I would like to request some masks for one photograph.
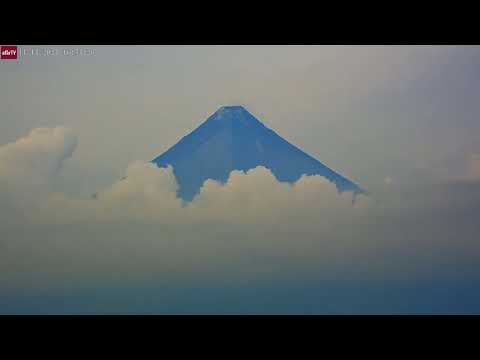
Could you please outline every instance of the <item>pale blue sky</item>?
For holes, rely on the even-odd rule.
[[[327,165],[371,189],[380,188],[386,176],[403,183],[413,178],[435,176],[465,170],[467,155],[480,151],[477,135],[480,127],[478,119],[480,84],[480,51],[478,47],[440,46],[142,46],[84,46],[95,51],[93,56],[76,56],[24,57],[15,62],[2,61],[0,68],[0,82],[9,86],[0,86],[0,143],[13,141],[35,127],[64,125],[73,129],[79,136],[79,147],[65,168],[61,188],[87,195],[121,175],[127,164],[134,160],[149,160],[165,150],[203,121],[220,106],[226,104],[242,104],[268,126]],[[44,46],[62,51],[66,47]]]
[[[480,161],[480,47],[436,46],[89,46],[94,56],[23,57],[15,61],[0,61],[0,237],[0,313],[149,313],[479,313],[480,246],[478,240]],[[280,135],[369,191],[374,203],[359,212],[329,184],[310,177],[291,188],[274,180],[262,168],[249,175],[236,174],[234,182],[221,187],[211,183],[192,209],[181,207],[175,197],[173,175],[150,164],[132,163],[125,181],[119,181],[128,165],[137,160],[150,161],[196,127],[222,105],[241,104]],[[67,126],[78,136],[78,148],[74,136],[65,129],[38,130],[11,146],[2,146],[28,134],[33,128]],[[79,199],[78,194],[88,196],[101,189],[106,191],[96,199]],[[59,178],[56,169],[67,158]]]

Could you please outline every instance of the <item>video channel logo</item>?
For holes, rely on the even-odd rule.
[[[2,45],[0,48],[0,59],[4,60],[13,59],[17,59],[18,55],[18,53],[17,46],[10,46]]]

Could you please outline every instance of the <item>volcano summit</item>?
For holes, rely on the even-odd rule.
[[[185,201],[191,201],[208,178],[224,183],[228,180],[230,172],[234,170],[247,171],[258,166],[263,166],[269,169],[279,181],[292,183],[296,181],[303,175],[320,175],[335,183],[339,192],[352,191],[355,195],[364,192],[358,185],[330,169],[326,166],[287,141],[265,126],[242,106],[224,106],[219,109],[197,128],[164,153],[151,161],[160,167],[166,167],[171,164],[179,186],[177,195]]]

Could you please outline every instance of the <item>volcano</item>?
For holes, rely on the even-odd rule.
[[[292,183],[296,181],[303,175],[319,175],[327,179],[335,184],[339,192],[352,191],[354,195],[364,192],[359,186],[326,166],[287,141],[267,127],[250,113],[243,106],[224,106],[219,109],[197,128],[165,152],[151,161],[158,166],[163,168],[171,165],[179,187],[176,195],[187,202],[193,199],[207,179],[211,179],[224,183],[228,180],[230,172],[234,170],[247,171],[258,166],[263,166],[269,169],[279,181]]]

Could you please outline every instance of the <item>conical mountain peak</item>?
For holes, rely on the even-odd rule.
[[[231,105],[227,106],[222,106],[207,120],[211,120],[225,122],[238,122],[247,124],[249,122],[253,122],[259,124],[261,124],[249,111],[242,106],[238,105]]]
[[[355,193],[364,193],[357,185],[324,165],[287,141],[265,126],[242,106],[235,105],[221,107],[196,129],[184,137],[175,145],[152,161],[160,167],[171,165],[179,185],[178,196],[184,200],[191,201],[198,193],[205,180],[211,179],[224,183],[228,178],[231,171],[236,170],[247,171],[258,166],[263,166],[269,169],[279,181],[290,182],[295,182],[303,175],[320,175],[335,183],[339,192],[348,191]]]
[[[243,106],[239,105],[227,105],[225,106],[221,106],[217,111],[217,113],[230,114],[240,114],[245,113],[249,114],[249,113]]]

